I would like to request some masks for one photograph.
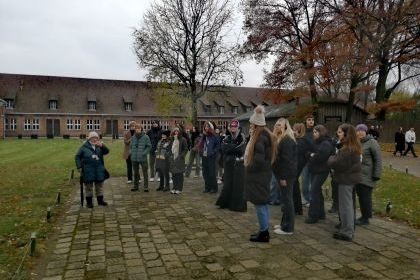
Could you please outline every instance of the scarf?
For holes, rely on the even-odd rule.
[[[176,136],[173,141],[172,148],[172,153],[174,157],[175,160],[179,155],[179,140]]]

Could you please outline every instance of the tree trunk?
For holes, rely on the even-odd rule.
[[[356,93],[355,90],[359,83],[359,81],[357,77],[353,76],[351,79],[350,90],[346,111],[346,115],[345,122],[347,123],[351,123],[352,119],[353,107]]]
[[[192,110],[191,121],[193,126],[197,127],[198,125],[198,117],[197,102],[198,100],[197,95],[197,91],[196,86],[197,85],[193,84],[190,89],[191,91],[190,98],[191,96],[191,102]]]
[[[387,101],[385,96],[386,90],[386,84],[388,73],[389,73],[388,68],[388,62],[384,61],[379,65],[378,80],[376,86],[376,103],[379,104],[385,101]],[[378,112],[376,116],[378,120],[385,120],[386,111],[383,108],[382,110]]]

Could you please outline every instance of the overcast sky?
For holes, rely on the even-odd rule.
[[[131,34],[134,27],[139,27],[143,13],[149,7],[151,0],[6,0],[0,0],[0,72],[5,73],[48,75],[61,76],[132,80],[145,80],[144,76],[146,72],[138,67],[136,63],[136,58],[131,48],[133,40]],[[244,86],[256,87],[262,83],[262,66],[249,61],[241,66],[244,73]],[[237,25],[239,30],[242,22],[238,15]]]

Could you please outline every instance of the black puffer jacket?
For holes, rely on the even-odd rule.
[[[332,140],[328,137],[322,137],[315,140],[312,153],[315,154],[309,158],[309,171],[314,174],[329,172],[330,169],[327,163],[329,157],[335,154],[335,149],[333,145]]]
[[[298,138],[296,139],[297,147],[297,154],[298,170],[300,170],[306,165],[308,161],[308,157],[312,148],[312,145],[308,139],[304,137],[300,138]]]
[[[161,138],[162,132],[162,130],[160,126],[156,127],[153,127],[149,130],[147,131],[147,135],[149,138],[151,143],[151,147],[150,154],[154,155],[156,153],[157,145]]]
[[[278,180],[285,180],[290,178],[294,179],[297,175],[297,146],[295,141],[286,135],[280,142],[277,147],[277,157],[275,163],[274,161],[273,170],[274,174]]]
[[[270,136],[267,131],[263,131],[259,136],[255,144],[254,151],[254,155],[249,166],[245,166],[245,189],[244,194],[245,200],[252,202],[254,204],[267,204],[270,200],[270,185],[272,173],[271,156],[271,140]]]

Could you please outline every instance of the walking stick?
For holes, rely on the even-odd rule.
[[[80,174],[80,199],[81,205],[83,208],[84,204],[84,195],[83,180],[83,171],[81,171]]]

